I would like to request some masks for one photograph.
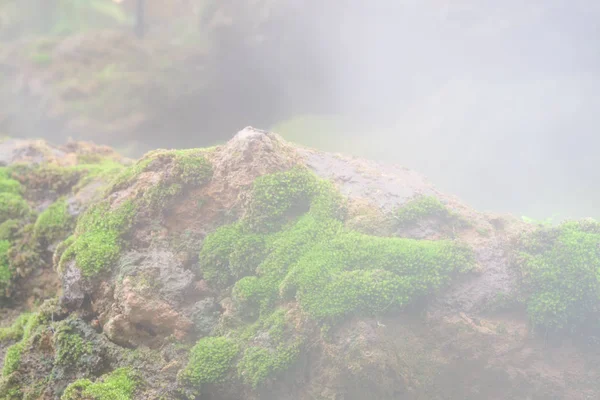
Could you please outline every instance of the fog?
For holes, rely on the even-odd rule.
[[[145,44],[160,41],[168,44],[173,27],[190,26],[211,43],[210,52],[198,61],[186,61],[187,79],[196,80],[198,63],[214,65],[208,89],[184,93],[179,87],[162,105],[161,121],[147,124],[132,151],[136,155],[152,147],[206,146],[224,141],[246,125],[275,130],[288,139],[311,146],[401,164],[424,173],[442,189],[455,194],[476,208],[539,218],[600,217],[596,204],[600,201],[599,170],[594,163],[600,139],[598,135],[600,103],[600,4],[595,1],[438,1],[336,1],[263,0],[248,2],[172,1],[171,14],[147,0]],[[18,129],[15,119],[28,119],[23,113],[2,128],[10,136],[90,139],[85,130],[39,124],[32,130]],[[50,35],[35,24],[4,35],[4,43],[12,45],[24,37]],[[106,139],[101,131],[90,138],[118,146],[122,136]],[[125,22],[116,27],[99,24],[102,29],[135,30]],[[121,5],[133,19],[134,1],[125,1]],[[216,21],[226,21],[213,30]],[[110,102],[127,101],[120,97]]]

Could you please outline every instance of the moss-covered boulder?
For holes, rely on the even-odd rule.
[[[413,172],[296,147],[272,133],[247,128],[225,145],[210,149],[156,150],[125,166],[111,152],[73,144],[60,149],[66,155],[56,158],[46,151],[33,162],[8,165],[0,173],[0,189],[23,207],[7,207],[7,218],[0,226],[0,287],[7,293],[33,293],[45,271],[60,279],[60,287],[40,307],[20,296],[7,296],[0,338],[3,376],[0,380],[0,398],[117,399],[378,399],[582,398],[600,393],[600,358],[595,351],[600,334],[595,323],[600,304],[596,276],[600,229],[595,222],[569,222],[554,228],[533,226],[511,217],[478,213],[451,196],[446,196]],[[31,312],[15,316],[28,307]]]

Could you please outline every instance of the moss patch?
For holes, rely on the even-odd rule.
[[[181,372],[179,376],[184,382],[194,385],[199,386],[203,384],[221,382],[224,378],[231,365],[232,361],[239,351],[239,347],[235,342],[224,337],[207,337],[198,341],[191,351],[188,365]]]
[[[40,318],[38,314],[23,314],[8,328],[4,328],[0,330],[0,341],[7,340],[17,340],[19,341],[8,348],[4,360],[2,374],[3,376],[7,376],[19,369],[21,357],[23,351],[34,330],[40,325]]]
[[[76,333],[74,329],[66,323],[62,323],[56,331],[54,336],[55,356],[55,365],[68,366],[76,367],[83,356],[92,354],[93,350],[91,343],[84,340],[80,335]]]
[[[435,220],[447,224],[468,226],[470,224],[465,219],[442,204],[440,200],[433,196],[420,196],[410,201],[398,209],[395,216],[398,228],[409,228],[424,220]]]
[[[124,170],[114,181],[111,190],[113,192],[124,189],[130,185],[144,172],[155,170],[166,169],[169,175],[163,184],[168,185],[177,183],[178,184],[191,186],[204,184],[212,175],[212,166],[206,158],[207,149],[190,149],[188,150],[157,150],[147,153],[143,158],[139,160],[132,166]],[[165,165],[170,165],[170,168],[165,168]]]
[[[135,205],[130,202],[125,203],[115,210],[111,210],[108,202],[102,202],[91,207],[79,220],[75,232],[75,237],[69,240],[73,243],[63,252],[58,266],[64,266],[66,261],[74,258],[78,267],[86,277],[94,276],[109,269],[117,259],[124,245],[123,237],[130,229],[135,213]]]
[[[0,193],[5,193],[22,194],[23,189],[21,185],[17,180],[13,179],[8,168],[4,167],[0,167]]]
[[[17,219],[25,217],[30,213],[30,209],[28,203],[19,195],[14,193],[8,192],[0,193],[0,221],[5,221],[11,219]]]
[[[224,285],[236,280],[233,291],[234,297],[241,306],[259,307],[263,312],[270,309],[277,301],[295,297],[305,311],[317,319],[337,319],[353,313],[372,314],[404,306],[418,298],[425,296],[449,281],[455,273],[468,270],[473,263],[470,251],[452,241],[420,241],[408,239],[376,237],[363,234],[346,229],[340,219],[343,203],[333,188],[305,170],[296,169],[260,178],[255,184],[249,211],[243,221],[221,228],[207,238],[200,254],[200,267],[206,279],[213,283]],[[300,217],[287,221],[289,214],[296,215],[299,211],[304,211]],[[272,230],[279,225],[279,231]]]
[[[525,293],[529,294],[527,305],[530,317],[534,324],[552,329],[561,329],[576,330],[597,319],[600,313],[600,231],[600,224],[595,222],[568,222],[556,228],[542,228],[534,233],[523,238],[521,245],[521,263]]]
[[[285,370],[297,360],[304,340],[295,329],[288,329],[283,312],[276,307],[295,298],[303,311],[316,320],[335,322],[351,315],[377,314],[403,307],[430,294],[451,280],[454,275],[469,270],[474,264],[471,250],[451,241],[430,241],[371,236],[351,230],[344,225],[345,202],[330,183],[322,181],[305,169],[295,169],[258,178],[255,182],[246,214],[240,221],[220,228],[206,238],[199,256],[200,273],[212,284],[224,288],[233,285],[232,294],[238,312],[246,317],[258,314],[259,320],[251,326],[242,327],[235,336],[242,349],[237,365],[237,373],[248,384],[255,387]]]
[[[106,400],[131,400],[139,383],[139,379],[132,369],[128,368],[120,368],[102,377],[94,383],[88,379],[81,379],[69,385],[61,396],[61,400],[78,400],[83,399]]]
[[[68,211],[68,206],[65,199],[59,199],[40,214],[37,219],[34,226],[34,237],[44,243],[50,244],[65,237],[71,229],[72,218]]]
[[[1,240],[0,243],[0,295],[5,295],[11,283],[12,275],[10,268],[8,256],[8,252],[10,248],[10,243],[6,240]],[[0,341],[2,337],[2,330],[0,330]]]

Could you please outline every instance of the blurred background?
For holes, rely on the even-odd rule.
[[[533,218],[600,217],[597,157],[600,141],[600,2],[593,0],[444,0],[344,0],[0,0],[0,134],[15,137],[41,137],[60,144],[70,137],[109,145],[134,158],[153,148],[202,147],[224,142],[246,125],[274,130],[288,139],[309,146],[400,164],[424,173],[441,189],[456,194],[478,209],[515,213]]]

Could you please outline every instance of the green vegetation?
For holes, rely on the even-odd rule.
[[[35,64],[42,66],[51,64],[53,59],[52,54],[45,52],[34,52],[29,55],[31,61]]]
[[[251,308],[258,307],[267,314],[277,300],[295,296],[303,309],[316,319],[338,319],[353,313],[372,314],[403,306],[420,297],[425,296],[449,281],[454,273],[470,269],[473,263],[469,250],[449,241],[419,241],[409,239],[374,237],[347,230],[340,221],[342,206],[340,197],[330,185],[324,184],[307,171],[300,169],[293,170],[258,178],[255,183],[247,216],[241,222],[221,228],[207,238],[200,254],[200,267],[206,279],[213,283],[224,285],[239,279],[234,285],[233,294],[239,305]],[[295,220],[287,221],[290,214],[296,216]]]
[[[67,324],[62,323],[56,331],[54,337],[54,345],[56,350],[54,365],[73,366],[77,365],[81,357],[92,353],[92,344],[84,340],[81,336],[76,333],[72,327]]]
[[[84,174],[84,170],[76,167],[63,167],[52,164],[46,164],[32,165],[24,164],[11,167],[11,173],[19,182],[30,190],[35,192],[64,194],[68,192],[79,180]]]
[[[133,183],[139,175],[147,171],[151,171],[158,166],[164,167],[165,164],[171,164],[168,179],[161,183],[163,187],[162,191],[166,190],[173,191],[172,184],[179,184],[193,186],[198,186],[207,182],[212,175],[212,166],[205,156],[208,149],[190,149],[186,150],[156,150],[148,153],[132,166],[124,170],[114,181],[111,190],[113,192],[127,187]]]
[[[2,192],[0,195],[0,221],[5,221],[11,219],[15,219],[22,218],[28,215],[30,211],[28,203],[19,195],[14,193],[8,192]]]
[[[239,350],[238,346],[235,342],[224,337],[208,337],[199,340],[191,350],[190,357],[188,364],[180,373],[180,378],[186,382],[195,385],[200,385],[208,383],[216,383],[222,381],[232,362]]]
[[[237,365],[238,375],[248,384],[255,388],[267,380],[286,370],[296,361],[303,343],[303,338],[295,334],[293,327],[289,326],[286,320],[286,313],[284,309],[278,309],[268,316],[261,319],[240,334],[243,339],[249,341],[259,333],[262,338],[268,338],[268,344],[265,344],[263,339],[263,346],[252,345],[247,347]]]
[[[0,328],[0,342],[11,340],[15,340],[17,341],[31,337],[32,332],[39,324],[39,317],[37,314],[27,313],[23,313],[16,319],[10,327]]]
[[[10,247],[10,243],[6,240],[0,240],[0,294],[5,294],[11,283],[12,275],[9,263],[8,254]],[[0,331],[0,340],[2,337],[2,331]]]
[[[600,250],[600,224],[595,222],[567,222],[555,228],[541,228],[534,233],[526,236],[522,239],[521,263],[525,293],[529,295],[527,303],[530,318],[535,325],[551,329],[559,329],[576,330],[586,323],[597,320],[600,309]]]
[[[60,400],[78,400],[82,399],[105,400],[131,400],[139,383],[139,379],[132,369],[128,368],[120,368],[104,376],[95,382],[93,382],[88,379],[81,379],[69,385],[65,390]]]
[[[72,219],[68,211],[68,206],[65,199],[59,199],[40,214],[37,219],[34,226],[34,238],[35,238],[49,244],[64,238],[68,233],[70,231]]]
[[[0,241],[5,240],[10,240],[14,239],[20,225],[19,220],[14,219],[10,219],[5,221],[0,224]]]
[[[13,345],[8,348],[5,355],[3,368],[2,371],[2,376],[7,376],[11,374],[16,371],[19,367],[21,360],[22,353],[23,349],[23,345],[20,341],[19,343]]]
[[[0,193],[6,193],[21,194],[23,190],[20,183],[16,180],[12,178],[8,168],[4,167],[0,167]]]
[[[395,216],[400,227],[408,227],[413,225],[424,219],[428,219],[431,218],[449,222],[456,221],[464,222],[460,216],[449,210],[446,206],[442,204],[440,200],[433,196],[420,196],[404,204],[397,212]]]
[[[10,327],[0,329],[0,341],[13,340],[18,341],[7,349],[2,370],[2,376],[7,376],[18,370],[21,360],[21,356],[24,349],[33,332],[40,325],[40,318],[38,314],[21,314]]]
[[[124,245],[123,236],[130,229],[135,213],[135,205],[130,202],[124,203],[112,211],[107,201],[92,206],[79,220],[75,232],[75,237],[67,240],[72,241],[70,246],[64,250],[59,263],[60,268],[64,267],[65,262],[74,258],[78,267],[84,275],[90,277],[106,271],[117,259]]]
[[[289,171],[263,176],[255,181],[246,215],[238,222],[221,227],[205,239],[199,257],[200,272],[210,283],[219,287],[233,286],[232,294],[238,311],[248,316],[259,310],[259,319],[255,324],[241,329],[236,338],[243,351],[237,366],[238,375],[253,388],[287,368],[295,361],[303,343],[303,338],[287,328],[283,310],[277,310],[276,305],[295,298],[304,312],[316,320],[337,321],[352,314],[377,314],[402,307],[433,292],[448,282],[455,274],[469,270],[474,261],[470,250],[452,241],[422,241],[409,239],[371,236],[350,230],[344,226],[345,203],[332,185],[319,179],[305,169],[295,168]],[[258,346],[252,339],[259,334],[268,341]]]
[[[300,350],[300,345],[293,345],[289,346],[283,345],[275,349],[268,349],[263,347],[253,346],[246,349],[242,358],[238,364],[238,372],[240,376],[247,383],[251,385],[255,388],[268,379],[276,374],[288,369],[291,364],[296,360]]]

